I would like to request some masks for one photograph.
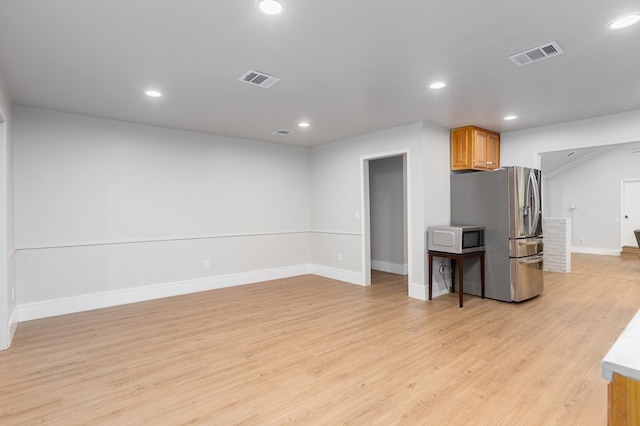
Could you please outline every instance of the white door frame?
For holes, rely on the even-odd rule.
[[[636,179],[621,179],[620,204],[620,244],[621,248],[624,245],[623,242],[625,238],[623,233],[624,229],[625,199],[625,184],[632,182],[640,182],[640,178]]]
[[[7,174],[6,166],[7,162],[7,127],[6,116],[0,107],[0,350],[7,349],[10,345],[10,340],[9,297],[9,293],[7,273],[7,266],[8,262],[7,257],[7,198],[6,196]]]
[[[371,285],[371,237],[370,214],[369,162],[373,160],[398,156],[403,156],[403,178],[406,182],[406,198],[404,207],[406,211],[406,233],[405,238],[407,249],[408,285],[410,287],[412,280],[412,248],[410,235],[412,235],[412,215],[411,168],[411,155],[410,148],[397,149],[399,150],[388,151],[365,155],[361,156],[361,206],[362,218],[361,222],[362,262],[362,285],[367,286]]]

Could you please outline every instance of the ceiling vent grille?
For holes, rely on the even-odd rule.
[[[273,132],[274,134],[285,135],[289,135],[295,132],[285,129],[280,129]]]
[[[239,81],[255,86],[265,88],[269,88],[280,80],[279,78],[263,73],[254,70],[250,70],[238,79]]]
[[[547,43],[522,52],[509,56],[509,59],[519,66],[522,66],[558,55],[564,53],[564,52],[556,40],[551,42]]]

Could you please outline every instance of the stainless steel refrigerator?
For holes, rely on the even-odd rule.
[[[457,225],[477,225],[485,227],[485,297],[510,302],[518,302],[535,297],[543,291],[543,249],[541,191],[541,171],[534,169],[516,166],[503,168],[493,171],[456,174],[451,176],[451,223]],[[465,266],[464,285],[465,293],[480,295],[479,265],[475,262],[466,262]]]

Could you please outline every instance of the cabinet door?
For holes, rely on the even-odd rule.
[[[484,131],[478,130],[473,130],[473,169],[486,169],[486,147],[487,135]]]
[[[500,142],[499,135],[491,133],[487,133],[486,144],[486,167],[489,169],[495,169],[499,168],[500,164]]]
[[[457,129],[452,131],[451,136],[451,170],[469,169],[471,165],[470,132],[466,129]]]
[[[608,384],[608,425],[635,425],[640,424],[640,414],[638,411],[638,405],[640,402],[640,382],[614,373],[613,376],[613,381]]]

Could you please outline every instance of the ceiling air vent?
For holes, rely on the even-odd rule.
[[[529,65],[528,64],[564,53],[562,49],[556,41],[550,42],[525,51],[509,56],[509,59],[519,66]]]
[[[273,132],[274,134],[285,135],[289,135],[295,132],[285,129],[280,129]]]
[[[241,77],[240,76],[239,81],[252,85],[264,88],[268,88],[279,81],[281,80],[276,77],[267,74],[252,70],[250,70]]]

